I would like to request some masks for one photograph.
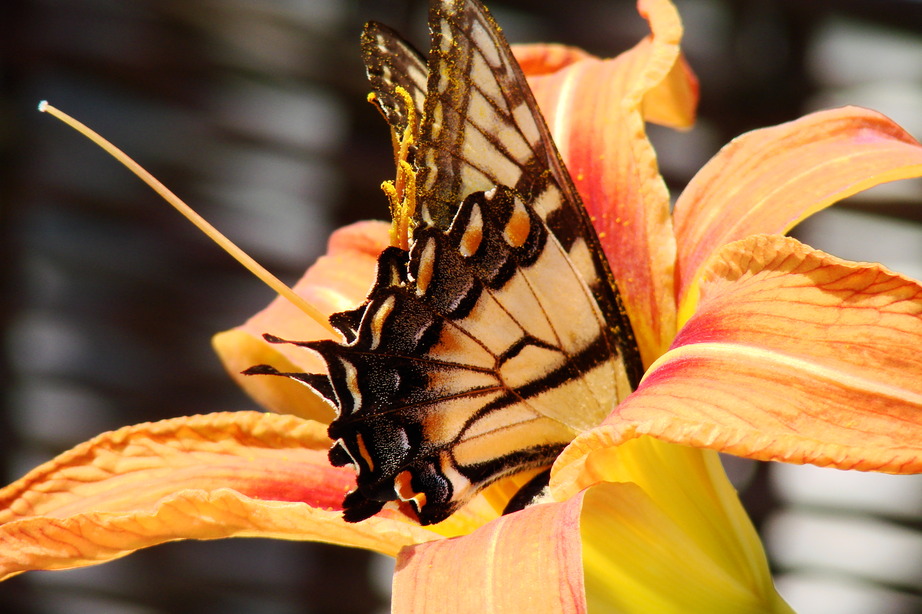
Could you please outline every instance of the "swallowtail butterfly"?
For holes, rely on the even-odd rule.
[[[517,62],[489,12],[476,0],[432,0],[430,12],[431,50],[428,62],[395,32],[380,24],[368,23],[362,36],[364,58],[376,101],[397,139],[409,126],[415,143],[406,156],[414,166],[416,205],[409,251],[390,246],[379,256],[376,280],[363,306],[330,318],[345,340],[294,342],[319,353],[328,365],[329,375],[283,373],[261,364],[247,372],[286,375],[315,387],[339,412],[329,429],[332,465],[355,467],[358,487],[344,499],[344,516],[349,522],[367,519],[393,500],[409,502],[422,525],[441,522],[495,480],[529,469],[549,467],[561,450],[579,433],[599,423],[638,383],[642,371],[636,344],[599,242]],[[516,496],[514,506],[522,506],[529,498]]]

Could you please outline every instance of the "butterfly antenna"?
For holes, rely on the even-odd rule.
[[[245,252],[220,232],[160,182],[122,151],[87,126],[51,105],[46,101],[42,101],[38,107],[39,111],[48,113],[70,126],[94,142],[129,169],[212,240],[259,279],[330,332],[336,332],[325,315],[264,268]]]

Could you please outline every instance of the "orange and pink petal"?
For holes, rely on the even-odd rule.
[[[633,449],[619,460],[607,459],[595,470],[602,481],[557,503],[540,504],[498,519],[465,536],[406,547],[399,555],[394,585],[393,612],[531,612],[548,613],[602,611],[631,613],[701,611],[735,613],[741,611],[787,613],[791,611],[775,592],[757,536],[730,484],[725,480],[717,454],[647,439],[628,442]]]
[[[438,536],[401,520],[381,518],[360,524],[344,523],[340,511],[342,496],[355,485],[352,471],[331,466],[327,459],[328,442],[323,425],[289,416],[251,412],[233,412],[186,417],[132,426],[98,436],[44,464],[0,491],[0,542],[7,544],[0,552],[0,578],[31,569],[63,569],[89,565],[124,556],[137,549],[179,539],[212,539],[235,536],[258,536],[285,539],[326,541],[394,554],[402,547]]]
[[[526,612],[537,614],[557,614],[585,612],[579,521],[583,496],[577,496],[565,502],[533,506],[517,513],[501,517],[466,536],[436,541],[405,548],[399,553],[394,581],[392,612],[475,614],[486,612],[516,614]]]
[[[659,611],[657,607],[673,604],[664,611],[709,611],[723,600],[730,604],[754,602],[774,603],[774,591],[766,560],[758,536],[714,452],[669,443],[649,437],[636,437],[611,446],[597,446],[591,454],[575,455],[570,447],[555,464],[551,484],[552,495],[559,501],[588,487],[582,519],[587,590],[590,595],[608,594],[607,610],[634,612]],[[698,583],[716,591],[710,604]],[[664,583],[675,587],[676,595],[660,591]],[[605,547],[618,542],[618,550]],[[617,588],[606,590],[606,583]],[[605,485],[604,494],[596,491]]]
[[[873,264],[848,262],[812,249],[790,238],[758,235],[723,247],[704,268],[698,310],[679,334],[672,349],[653,366],[638,389],[601,426],[577,438],[557,463],[585,465],[594,453],[643,434],[669,441],[758,459],[897,473],[922,472],[922,340],[922,284]]]
[[[791,122],[746,133],[728,144],[695,176],[676,203],[674,218],[679,249],[677,271],[679,297],[687,297],[701,268],[711,253],[725,244],[756,234],[784,234],[803,219],[842,199],[879,184],[900,179],[922,176],[922,146],[891,120],[876,112],[855,106],[817,112]],[[687,304],[682,306],[682,319],[690,314]]]
[[[520,44],[512,45],[512,49],[517,62],[525,75],[529,78],[553,73],[563,69],[572,64],[587,59],[597,59],[596,57],[578,47],[556,44],[533,43],[535,44]]]

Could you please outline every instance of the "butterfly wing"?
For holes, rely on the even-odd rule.
[[[502,184],[511,187],[546,218],[563,204],[574,203],[573,217],[578,220],[579,198],[557,153],[545,123],[523,74],[500,30],[486,9],[478,3],[452,0],[433,0],[431,11],[431,46],[425,111],[420,140],[422,154],[418,184],[425,215],[435,226],[444,227],[450,223],[458,204],[468,194]]]
[[[500,185],[510,186],[539,214],[592,289],[611,327],[632,387],[638,384],[642,371],[637,345],[607,262],[585,208],[562,161],[528,84],[507,42],[486,8],[475,1],[434,0],[429,71],[425,109],[419,144],[419,198],[424,220],[441,228],[451,221],[458,203],[468,194]]]
[[[406,127],[407,108],[394,87],[399,84],[424,111],[416,152],[418,221],[409,253],[391,247],[379,257],[377,278],[365,305],[330,319],[347,340],[302,343],[322,355],[329,367],[329,385],[316,386],[340,412],[328,431],[335,442],[330,456],[332,464],[357,468],[357,487],[344,501],[344,518],[354,522],[373,515],[391,500],[409,501],[422,524],[439,523],[494,480],[534,467],[549,466],[574,435],[600,422],[639,381],[641,362],[599,243],[511,50],[487,11],[475,0],[433,1],[429,19],[433,40],[423,101],[419,61],[409,45],[388,29],[375,25],[366,30],[363,49],[378,103],[395,132]],[[318,376],[290,374],[310,385]]]
[[[410,44],[388,26],[375,22],[370,22],[365,25],[361,38],[362,57],[366,67],[366,72],[373,91],[373,101],[385,116],[391,128],[392,140],[397,144],[407,127],[410,111],[406,106],[406,102],[397,92],[398,86],[407,92],[413,105],[416,117],[421,117],[425,102],[428,77],[428,70],[425,58]]]

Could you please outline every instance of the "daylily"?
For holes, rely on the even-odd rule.
[[[548,46],[521,47],[516,50],[609,257],[648,369],[642,384],[603,423],[577,437],[553,465],[550,502],[502,517],[500,511],[522,477],[496,483],[442,524],[423,528],[390,509],[358,524],[345,523],[338,512],[343,494],[355,486],[352,472],[328,464],[326,426],[334,415],[309,389],[284,379],[239,376],[244,368],[264,362],[286,371],[320,372],[322,361],[302,348],[265,343],[263,332],[293,339],[318,339],[331,334],[280,298],[237,329],[217,335],[214,344],[231,373],[271,413],[245,412],[210,414],[137,425],[101,435],[52,460],[0,492],[0,575],[35,569],[63,569],[103,562],[164,541],[242,536],[321,541],[366,548],[398,557],[392,609],[396,612],[578,612],[590,609],[625,612],[790,612],[773,587],[761,544],[721,467],[717,450],[752,458],[896,473],[922,472],[922,284],[873,264],[842,261],[784,236],[798,221],[845,197],[885,181],[922,175],[922,146],[877,112],[854,108],[818,112],[790,123],[746,134],[723,149],[693,180],[670,211],[669,198],[644,131],[644,120],[681,128],[692,122],[697,86],[679,51],[682,24],[668,0],[640,0],[639,7],[653,33],[630,51],[607,61],[573,49]],[[294,289],[328,315],[359,304],[372,283],[375,257],[389,243],[387,224],[368,222],[341,229],[331,239],[329,249]]]

